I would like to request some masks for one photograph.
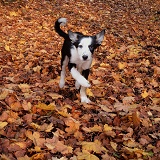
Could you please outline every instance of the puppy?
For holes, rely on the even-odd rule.
[[[55,30],[60,36],[64,38],[64,41],[61,52],[62,54],[61,63],[61,67],[60,82],[59,84],[60,88],[64,87],[65,83],[66,66],[68,65],[68,68],[72,76],[76,81],[75,86],[78,90],[80,87],[80,94],[81,102],[90,103],[91,101],[87,97],[86,92],[86,88],[91,86],[88,80],[88,78],[92,61],[92,58],[94,50],[99,46],[100,46],[103,40],[105,32],[105,30],[103,30],[99,33],[93,36],[88,36],[83,34],[79,32],[73,32],[69,30],[67,35],[60,27],[60,25],[64,25],[68,22],[66,18],[59,18],[55,23]]]

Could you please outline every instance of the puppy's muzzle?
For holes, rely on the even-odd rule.
[[[88,58],[88,56],[86,55],[84,55],[82,56],[83,60],[87,60]]]

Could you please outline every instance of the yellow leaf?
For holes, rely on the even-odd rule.
[[[81,143],[83,151],[84,150],[86,150],[90,152],[92,151],[98,153],[100,153],[104,151],[107,151],[106,148],[105,148],[102,146],[100,141],[96,140],[93,142],[88,142],[84,141]]]
[[[26,149],[26,147],[27,147],[25,142],[15,142],[14,144],[18,145],[21,149]]]
[[[10,14],[10,16],[18,16],[18,13],[14,11],[11,11]]]
[[[6,122],[0,122],[0,129],[2,129],[9,123]]]
[[[7,96],[9,92],[6,90],[4,90],[0,95],[0,100],[4,100]]]
[[[40,125],[37,124],[32,122],[31,124],[30,122],[30,126],[31,126],[35,129],[40,129]]]
[[[86,90],[86,94],[91,97],[95,97],[94,96],[92,92],[91,89],[87,88]]]
[[[110,65],[107,63],[102,63],[101,62],[100,67],[104,68],[108,68]]]
[[[144,98],[145,98],[149,95],[147,91],[146,90],[140,95]]]
[[[111,127],[107,124],[104,125],[104,130],[105,132],[110,131],[112,131],[112,127]]]
[[[64,111],[58,111],[58,114],[64,117],[70,117],[71,115]]]
[[[19,84],[18,86],[24,94],[24,92],[30,92],[31,90],[30,91],[30,86],[27,84]]]
[[[110,142],[111,145],[114,150],[117,151],[117,144],[113,142]]]
[[[102,127],[97,125],[94,125],[94,127],[89,127],[89,129],[93,132],[102,132]]]
[[[41,160],[45,159],[45,153],[38,153],[34,154],[31,158],[31,160],[39,160],[37,159]]]
[[[34,138],[32,132],[29,130],[28,129],[25,133],[26,137],[27,137],[31,140],[35,139]]]
[[[138,146],[139,144],[132,139],[131,138],[129,139],[124,141],[123,144],[128,147],[133,148],[139,147]]]
[[[43,103],[39,103],[39,104],[35,106],[38,108],[44,110],[55,110],[55,105],[51,103],[52,104],[47,105]]]
[[[63,96],[57,93],[47,93],[47,95],[48,95],[53,99],[63,98]]]
[[[78,154],[77,159],[78,160],[98,160],[100,159],[96,156],[92,154],[85,150],[81,150],[83,151],[81,152],[76,153]]]
[[[10,47],[7,45],[5,45],[5,49],[6,51],[10,51]]]
[[[35,145],[34,151],[39,152],[43,151],[41,149],[41,147],[37,146],[36,147]]]
[[[46,132],[51,132],[51,131],[53,128],[53,124],[51,122],[47,127],[45,131]]]
[[[33,71],[39,73],[41,72],[39,71],[43,68],[42,67],[38,65],[39,66],[33,67]]]
[[[118,65],[119,70],[120,69],[124,69],[126,67],[126,63],[122,62],[119,62]]]

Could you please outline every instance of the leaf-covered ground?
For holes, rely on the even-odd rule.
[[[82,0],[70,1],[50,0],[29,0],[27,1],[5,0],[0,1],[0,159],[5,160],[59,160],[114,160],[118,159],[123,160],[133,159],[143,160],[147,159],[156,160],[160,159],[160,52],[160,4],[159,0],[147,0],[143,1],[129,0]],[[74,88],[74,81],[70,74],[67,72],[66,85],[64,89],[60,89],[58,85],[60,69],[60,51],[63,41],[54,31],[54,22],[60,17],[64,17],[68,18],[68,25],[62,29],[67,30],[69,29],[91,35],[95,34],[106,28],[105,38],[101,47],[94,53],[94,59],[89,80],[92,85],[87,91],[92,103],[90,104],[80,104],[79,92]]]

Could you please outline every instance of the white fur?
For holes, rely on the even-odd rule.
[[[62,26],[65,26],[67,22],[67,19],[65,18],[61,18],[57,20],[59,21],[57,22],[61,23]]]
[[[90,37],[88,38],[83,38],[80,43],[79,45],[81,45],[84,47],[80,48],[78,47],[77,49],[74,45],[73,48],[71,50],[71,56],[70,61],[71,63],[75,63],[77,65],[78,71],[81,70],[81,71],[84,70],[89,69],[91,65],[92,59],[92,54],[89,49],[88,47],[91,43],[91,39]],[[88,58],[87,60],[83,60],[82,56],[87,54]]]
[[[92,102],[88,99],[90,98],[87,98],[86,92],[86,88],[82,86],[80,90],[81,103],[82,102],[89,103]]]
[[[90,87],[90,85],[89,81],[84,78],[78,71],[74,66],[71,70],[72,77],[82,86],[85,87]]]
[[[92,54],[88,46],[91,45],[92,41],[91,37],[85,37],[84,39],[83,37],[79,44],[80,45],[83,47],[78,47],[77,50],[74,46],[74,49],[71,49],[75,51],[74,52],[72,55],[72,53],[73,51],[71,51],[72,56],[71,59],[72,60],[74,61],[74,59],[78,59],[79,60],[84,61],[83,59],[83,55],[84,55],[88,56],[87,60],[84,60],[86,61],[90,61],[92,58]],[[78,53],[75,54],[76,51]]]

